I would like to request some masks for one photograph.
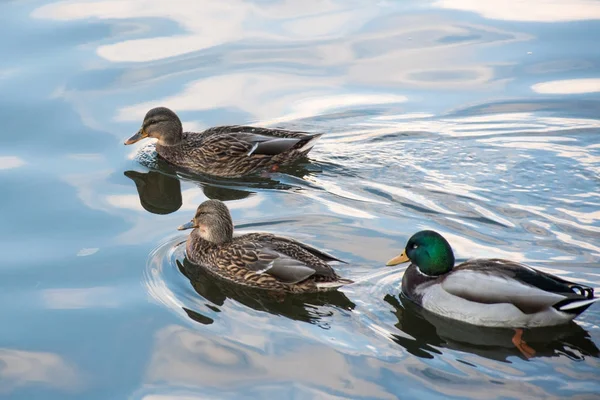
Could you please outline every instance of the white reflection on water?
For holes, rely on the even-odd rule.
[[[256,65],[264,76],[277,75],[277,70],[294,69],[293,76],[280,74],[279,85],[285,88],[277,102],[269,102],[268,108],[276,107],[268,116],[263,113],[256,115],[261,119],[279,118],[287,112],[279,105],[299,102],[299,97],[287,98],[285,92],[302,93],[301,99],[314,98],[309,105],[298,105],[300,115],[308,115],[313,108],[332,102],[341,105],[340,95],[350,100],[357,91],[356,85],[369,85],[390,88],[398,85],[436,89],[461,89],[491,87],[503,87],[508,80],[495,78],[495,68],[504,65],[496,62],[482,62],[475,56],[479,48],[532,39],[529,35],[463,21],[457,22],[436,14],[419,15],[407,14],[401,4],[381,3],[376,6],[336,0],[303,2],[301,6],[293,1],[258,3],[239,1],[221,4],[217,2],[180,0],[168,4],[158,0],[136,1],[63,2],[40,7],[33,12],[34,17],[53,20],[102,19],[118,25],[115,21],[144,18],[157,18],[174,21],[184,32],[175,34],[172,29],[165,29],[164,21],[154,26],[151,20],[143,20],[138,23],[151,31],[153,38],[130,39],[130,35],[116,33],[111,39],[117,43],[100,45],[97,50],[99,56],[110,62],[146,62],[189,54],[193,59],[175,60],[164,66],[150,64],[125,70],[121,78],[125,81],[146,81],[189,68],[214,69],[218,73]],[[208,100],[194,94],[195,109],[204,109],[202,102],[208,101],[213,107],[238,105],[236,98],[243,98],[259,91],[266,82],[239,84],[241,73],[237,72],[212,79],[214,90],[207,86],[202,92]],[[171,107],[186,110],[186,105],[177,103]],[[195,58],[202,66],[190,66]],[[197,52],[213,48],[210,54]],[[265,103],[266,98],[251,98]],[[334,90],[341,87],[353,89]],[[203,60],[215,60],[208,64]]]
[[[320,195],[316,193],[304,192],[303,195],[316,200],[320,203],[324,205],[331,211],[336,214],[344,216],[348,216],[357,218],[372,219],[379,218],[372,214],[354,207],[344,205],[335,201],[326,199],[324,195]]]
[[[98,252],[99,250],[99,248],[81,248],[76,255],[79,257],[83,257],[90,256]]]
[[[558,117],[526,112],[511,112],[507,113],[489,114],[477,116],[444,117],[434,118],[424,115],[422,119],[407,120],[400,115],[396,116],[388,115],[384,117],[376,117],[371,121],[361,124],[367,127],[378,128],[377,132],[379,136],[391,133],[406,131],[411,132],[419,131],[434,132],[439,134],[459,137],[494,136],[505,134],[513,134],[516,130],[520,133],[534,133],[557,132],[575,129],[581,129],[600,128],[600,120],[588,118],[578,118]],[[560,141],[573,139],[556,137],[552,140]]]
[[[204,400],[219,399],[219,396],[209,396],[204,393],[195,395],[193,394],[187,393],[187,391],[181,391],[181,393],[174,391],[167,391],[168,394],[145,394],[141,393],[139,396],[135,395],[132,396],[131,399],[149,400]],[[152,390],[147,388],[146,390]]]
[[[532,86],[532,91],[542,94],[579,94],[600,92],[600,78],[591,78],[587,79],[581,79],[561,80],[538,83]]]
[[[158,393],[181,393],[190,396],[202,394],[211,399],[211,393],[218,393],[220,398],[238,399],[242,392],[254,398],[272,398],[268,394],[274,390],[280,395],[288,388],[295,394],[310,392],[309,398],[329,399],[367,397],[375,399],[396,399],[402,393],[408,398],[430,398],[441,395],[447,397],[464,397],[464,386],[471,387],[470,397],[480,399],[501,397],[516,398],[524,393],[539,398],[550,396],[538,382],[544,375],[532,375],[509,363],[488,362],[464,353],[438,361],[437,368],[427,366],[414,357],[378,359],[364,356],[370,346],[357,353],[339,351],[329,346],[305,340],[299,341],[290,333],[277,336],[277,342],[270,342],[276,337],[263,337],[263,343],[252,343],[245,340],[247,336],[254,337],[261,329],[257,326],[225,336],[208,336],[203,332],[171,324],[157,331],[151,357],[142,386],[134,398],[146,398],[143,394]],[[485,389],[491,379],[500,384],[494,387],[493,396]],[[463,364],[463,358],[470,361]],[[278,346],[285,343],[285,348]]]
[[[392,94],[367,94],[335,93],[347,91],[335,88],[342,83],[339,78],[326,77],[296,76],[292,80],[288,74],[275,73],[271,74],[255,73],[234,73],[214,76],[189,83],[182,93],[123,108],[117,114],[117,121],[136,121],[140,123],[148,110],[154,106],[167,105],[178,112],[187,111],[209,110],[221,107],[234,107],[259,119],[271,119],[271,123],[287,121],[305,117],[312,117],[330,110],[343,107],[401,103],[406,101],[406,97]],[[187,130],[192,130],[194,126],[183,126]]]
[[[431,210],[435,211],[442,214],[453,215],[455,213],[440,206],[434,202],[419,194],[403,188],[391,186],[376,182],[364,182],[365,185],[378,189],[391,194],[401,199],[410,200],[410,201],[424,206]]]
[[[105,308],[116,308],[123,303],[123,297],[121,288],[111,287],[66,288],[58,288],[44,289],[39,292],[40,296],[45,308],[50,309],[60,309],[65,310],[82,309]]]
[[[259,4],[237,0],[224,2],[189,0],[174,0],[168,3],[161,1],[130,1],[64,2],[41,7],[32,13],[34,17],[64,20],[92,18],[107,19],[160,18],[168,18],[177,22],[186,33],[168,37],[127,40],[116,44],[99,46],[98,52],[100,56],[115,62],[131,61],[144,62],[175,56],[243,39],[277,39],[283,35],[288,38],[299,40],[335,38],[368,20],[374,12],[374,7],[356,8],[356,4],[351,5],[338,1],[323,1],[311,0],[300,3],[293,1],[285,1]],[[269,33],[264,32],[265,25],[269,27]]]
[[[300,99],[291,104],[289,113],[285,115],[262,122],[267,125],[291,121],[303,118],[314,117],[339,108],[354,107],[356,108],[367,107],[374,105],[395,104],[406,102],[408,97],[398,95],[386,94],[350,94],[344,94],[317,96]]]
[[[0,170],[5,169],[12,169],[20,167],[26,164],[24,160],[23,161],[20,157],[14,156],[0,156]]]
[[[130,210],[135,211],[146,212],[140,203],[139,195],[129,194],[126,195],[108,195],[106,198],[107,203],[112,206],[117,208]]]
[[[437,0],[433,5],[441,8],[452,9],[476,12],[486,18],[513,21],[550,22],[583,20],[600,19],[600,2],[593,0],[571,0],[567,2],[560,0],[537,0],[533,1],[513,0],[505,0],[499,3],[494,1],[462,0]]]
[[[163,328],[157,332],[152,357],[145,375],[146,384],[167,383],[172,386],[187,386],[236,391],[248,386],[262,386],[261,382],[280,385],[292,382],[296,385],[320,388],[326,393],[340,393],[349,396],[366,396],[385,399],[397,398],[383,387],[374,382],[354,376],[352,365],[348,363],[347,356],[330,347],[315,343],[295,341],[290,335],[290,348],[282,352],[271,347],[269,343],[251,344],[244,340],[246,336],[253,336],[251,331],[238,333],[239,342],[223,338],[208,338],[194,330],[172,325]],[[352,385],[348,385],[348,380],[352,380]]]
[[[81,386],[82,382],[82,378],[77,367],[66,360],[58,354],[47,352],[40,352],[28,351],[5,348],[0,348],[0,395],[12,392],[16,389],[39,385],[70,391],[75,390]]]
[[[582,146],[576,139],[572,138],[537,136],[512,136],[510,137],[502,137],[483,139],[479,139],[483,143],[487,143],[493,146],[502,147],[513,149],[533,150],[544,151],[555,153],[557,157],[563,157],[575,161],[586,169],[600,176],[600,157],[592,153],[594,148]],[[595,123],[600,125],[600,120]]]

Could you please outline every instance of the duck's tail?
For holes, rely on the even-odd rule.
[[[558,304],[556,308],[560,311],[566,312],[578,315],[585,311],[590,305],[598,301],[600,301],[600,297],[593,297],[595,298],[581,299],[568,299]]]
[[[339,278],[337,280],[329,282],[317,282],[316,285],[317,288],[323,290],[332,290],[336,289],[345,285],[354,283],[355,282],[349,279]]]
[[[320,139],[323,134],[316,134],[308,136],[300,142],[301,146],[298,150],[299,151],[304,153],[308,153],[315,145],[318,140],[319,139]]]

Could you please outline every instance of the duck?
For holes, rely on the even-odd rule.
[[[159,156],[171,164],[194,172],[226,178],[237,178],[260,171],[277,171],[280,166],[289,164],[306,156],[323,134],[310,134],[306,132],[236,125],[212,127],[202,132],[184,132],[181,121],[175,112],[165,107],[155,107],[146,113],[141,128],[123,144],[130,145],[146,138],[157,138],[156,151]]]
[[[350,279],[341,278],[329,263],[334,261],[347,263],[344,261],[297,240],[268,233],[257,232],[234,236],[233,222],[228,207],[221,201],[213,199],[204,202],[198,206],[194,218],[187,223],[178,227],[179,230],[193,229],[186,240],[186,258],[193,264],[202,268],[222,279],[240,285],[283,293],[310,293],[336,290],[342,286],[353,283]]]
[[[513,342],[524,354],[530,351],[522,340],[523,328],[534,328],[565,324],[574,319],[600,298],[594,296],[594,289],[585,285],[572,282],[517,262],[501,259],[472,259],[455,266],[455,257],[449,242],[440,234],[431,230],[423,230],[412,235],[408,241],[403,252],[386,263],[387,267],[410,262],[402,278],[402,292],[408,299],[432,313],[478,326],[511,328],[515,330]]]

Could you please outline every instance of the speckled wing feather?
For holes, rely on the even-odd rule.
[[[234,242],[222,251],[217,259],[217,263],[224,267],[231,265],[235,265],[257,273],[266,273],[273,276],[283,283],[294,284],[303,281],[316,273],[315,269],[301,261],[279,252],[265,245],[259,243],[245,242]]]
[[[237,157],[248,154],[253,147],[253,143],[246,140],[240,139],[233,135],[226,134],[228,135],[213,135],[204,138],[201,143],[201,146],[194,150],[206,154],[208,157],[215,158]]]
[[[298,244],[293,240],[266,233],[252,233],[236,237],[233,241],[256,243],[297,260],[303,263],[313,269],[315,278],[324,281],[340,279],[333,268],[317,255],[316,255],[307,250],[311,249],[319,253],[320,251],[308,246],[308,249]]]
[[[290,150],[297,146],[305,138],[290,138],[276,137],[246,133],[241,133],[231,132],[226,134],[209,136],[202,143],[202,151],[214,158],[224,157],[228,159],[235,158],[243,158],[251,156],[274,156]],[[310,139],[310,136],[305,139]]]
[[[309,133],[301,131],[293,131],[281,129],[262,128],[258,127],[235,125],[229,126],[219,126],[210,128],[201,133],[203,136],[218,135],[232,133],[243,133],[282,138],[295,138],[300,139],[311,135]]]
[[[347,262],[343,260],[337,258],[321,250],[291,238],[279,236],[267,233],[252,233],[243,235],[251,240],[261,241],[268,243],[279,242],[281,246],[288,244],[300,247],[313,255],[323,261],[328,262],[336,261],[342,263],[347,264]]]

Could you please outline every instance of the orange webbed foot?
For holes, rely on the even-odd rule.
[[[512,342],[519,351],[523,354],[525,358],[530,359],[536,354],[535,350],[530,347],[522,338],[523,334],[523,329],[519,328],[515,329],[515,333],[512,339]]]

